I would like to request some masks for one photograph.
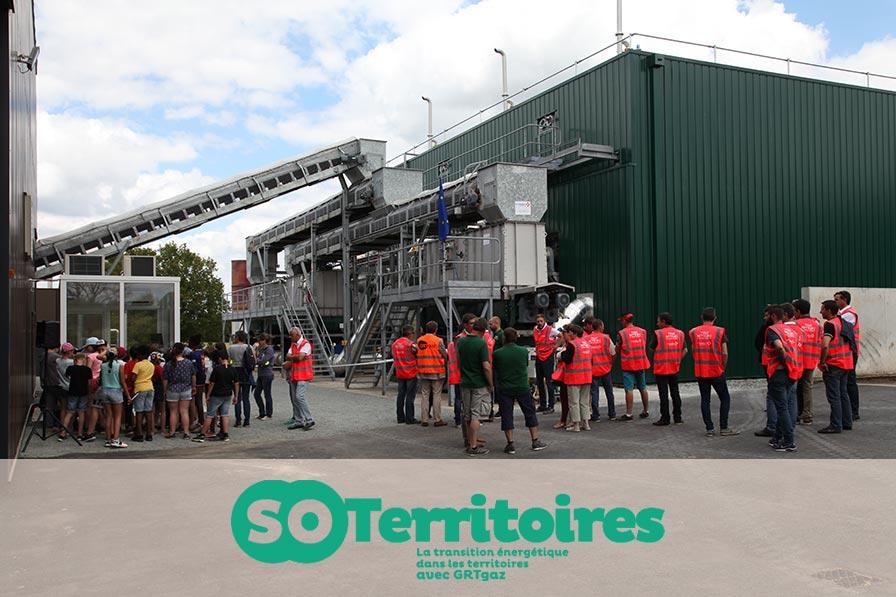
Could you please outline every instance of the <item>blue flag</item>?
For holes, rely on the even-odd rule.
[[[449,234],[450,228],[445,200],[442,178],[439,176],[438,208],[438,234],[440,241],[444,242]]]

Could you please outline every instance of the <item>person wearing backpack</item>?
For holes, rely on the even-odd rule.
[[[236,380],[239,384],[239,393],[235,407],[235,427],[246,427],[250,426],[251,413],[250,398],[252,372],[255,366],[255,358],[254,353],[248,343],[248,336],[245,331],[239,330],[232,337],[232,344],[226,349],[235,375]]]

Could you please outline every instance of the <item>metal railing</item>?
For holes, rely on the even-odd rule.
[[[541,126],[536,123],[530,123],[454,156],[448,162],[434,165],[423,171],[424,184],[437,184],[438,176],[442,176],[444,181],[454,180],[497,162],[522,162],[530,158],[537,158],[556,153],[562,147],[562,132],[557,122]],[[487,156],[477,161],[477,156]]]
[[[443,244],[436,238],[407,243],[397,248],[369,255],[356,264],[356,271],[374,275],[376,297],[382,297],[385,292],[401,293],[441,287],[446,291],[451,282],[491,283],[492,287],[500,284],[500,266],[502,259],[501,240],[495,237],[483,236],[448,236]]]
[[[487,106],[433,135],[432,140],[444,139],[449,133],[453,135],[459,134],[471,126],[482,122],[485,115],[492,117],[504,112],[503,106],[506,100],[513,100],[516,105],[546,84],[571,71],[577,76],[580,66],[616,48],[620,43],[630,49],[635,39],[649,40],[703,49],[711,52],[703,59],[710,59],[714,62],[719,62],[719,51],[731,56],[743,56],[771,61],[783,65],[787,74],[797,74],[790,71],[794,65],[804,67],[813,70],[803,76],[827,80],[822,74],[843,74],[862,77],[866,87],[872,87],[872,82],[880,81],[890,83],[893,87],[879,87],[883,89],[896,89],[896,76],[816,63],[720,46],[716,44],[709,44],[689,41],[643,33],[632,33],[577,60],[547,75],[514,93]],[[430,139],[428,138],[386,160],[386,165],[394,165],[397,161],[406,164],[409,156],[416,157],[421,153],[427,151]],[[636,50],[651,51],[667,51],[660,48],[645,48],[635,47]],[[753,68],[762,69],[759,65]]]

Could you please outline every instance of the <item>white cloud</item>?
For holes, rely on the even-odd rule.
[[[430,16],[448,13],[460,3],[455,0],[432,2],[388,1],[359,3],[345,0],[317,3],[276,0],[248,3],[236,0],[194,1],[165,0],[148,3],[98,0],[88,3],[75,3],[64,0],[50,0],[38,3],[38,34],[42,47],[40,94],[44,108],[57,108],[79,101],[98,109],[201,103],[214,106],[254,97],[255,91],[287,98],[297,88],[328,84],[332,75],[344,66],[350,54],[363,50],[364,44],[396,28],[401,30]],[[293,51],[293,47],[309,49],[305,52]]]
[[[389,139],[392,156],[425,138],[426,107],[419,96],[431,96],[434,104],[434,128],[437,132],[500,99],[500,59],[492,50],[497,46],[508,52],[509,91],[514,92],[615,40],[615,3],[610,1],[572,0],[547,6],[538,0],[488,0],[443,16],[436,27],[409,28],[397,37],[372,49],[346,66],[344,79],[339,83],[340,101],[317,112],[297,112],[277,118],[251,113],[245,120],[250,132],[275,136],[296,144],[316,144],[353,134]],[[664,0],[628,0],[625,4],[625,31],[640,32],[790,57],[806,61],[824,61],[828,44],[825,28],[802,23],[781,4],[767,0],[693,0],[675,3]],[[710,50],[639,38],[636,42],[657,51],[705,59],[711,58]],[[768,60],[720,54],[720,60],[765,68],[774,66]],[[524,94],[529,97],[575,73],[570,71]],[[613,56],[612,49],[578,66],[581,71]],[[483,119],[495,113],[499,107],[482,114]]]
[[[189,162],[198,156],[195,143],[181,136],[166,138],[137,131],[121,120],[86,118],[65,113],[55,114],[39,111],[37,120],[38,140],[38,206],[40,210],[38,225],[41,238],[75,228],[67,218],[80,220],[103,219],[126,211],[141,203],[165,198],[212,181],[194,168],[184,173],[174,169],[159,169],[162,164]]]

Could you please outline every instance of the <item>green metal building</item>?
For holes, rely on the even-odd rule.
[[[683,330],[697,324],[703,307],[715,306],[730,338],[729,377],[755,377],[761,374],[753,342],[765,304],[796,299],[805,286],[896,287],[896,93],[631,50],[587,71],[443,143],[407,163],[409,167],[424,169],[427,187],[434,186],[438,163],[450,162],[452,169],[496,156],[495,139],[514,147],[501,153],[508,162],[523,157],[512,141],[513,133],[532,124],[542,115],[554,113],[565,138],[610,145],[620,151],[618,164],[590,162],[550,174],[546,227],[558,240],[557,266],[562,281],[575,286],[578,292],[594,292],[596,313],[616,332],[618,314],[631,310],[642,327],[652,329],[658,312],[670,311]],[[690,375],[693,366],[687,357],[682,372]]]

